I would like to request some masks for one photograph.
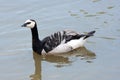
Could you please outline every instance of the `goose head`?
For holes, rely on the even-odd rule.
[[[24,24],[21,26],[24,27],[31,28],[31,29],[35,27],[36,23],[36,21],[32,19],[27,19],[29,20],[26,20]]]

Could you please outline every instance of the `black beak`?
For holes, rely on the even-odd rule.
[[[25,22],[22,26],[21,24],[21,27],[26,27],[27,24]]]

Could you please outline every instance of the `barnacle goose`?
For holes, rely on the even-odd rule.
[[[96,32],[94,31],[92,31],[87,33],[83,33],[81,34],[71,30],[67,30],[59,31],[55,33],[54,33],[51,35],[46,37],[42,40],[39,39],[38,31],[37,28],[37,24],[35,20],[31,19],[27,20],[26,20],[24,24],[23,23],[22,27],[26,27],[31,28],[32,38],[32,47],[33,51],[39,54],[43,54],[54,53],[63,53],[68,52],[80,47],[84,46],[84,42],[85,43],[87,38],[91,36],[94,36],[92,35]]]

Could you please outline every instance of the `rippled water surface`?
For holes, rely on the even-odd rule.
[[[0,79],[3,80],[59,80],[119,80],[120,78],[120,63],[119,65],[120,59],[120,23],[120,15],[119,17],[120,11],[120,0],[43,0],[31,0],[27,1],[23,0],[0,0],[1,5],[0,6]],[[36,20],[38,24],[39,34],[40,38],[42,39],[46,36],[54,32],[65,29],[71,29],[80,32],[85,32],[93,30],[96,30],[95,36],[88,39],[88,40],[84,47],[65,54],[57,55],[55,55],[41,56],[33,52],[31,46],[31,34],[29,29],[20,27],[24,22],[27,19],[34,19]]]

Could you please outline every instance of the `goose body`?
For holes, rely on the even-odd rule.
[[[85,34],[81,33],[81,34],[71,30],[67,30],[59,31],[55,33],[54,33],[51,35],[46,37],[42,40],[40,40],[38,34],[37,25],[35,20],[29,19],[31,20],[27,20],[22,26],[22,27],[26,27],[31,28],[32,38],[32,47],[33,51],[37,52],[38,54],[42,54],[57,53],[63,53],[68,52],[80,47],[84,46],[84,42],[85,43],[87,38],[91,36],[94,36],[92,35],[96,32],[94,31],[92,31]]]

